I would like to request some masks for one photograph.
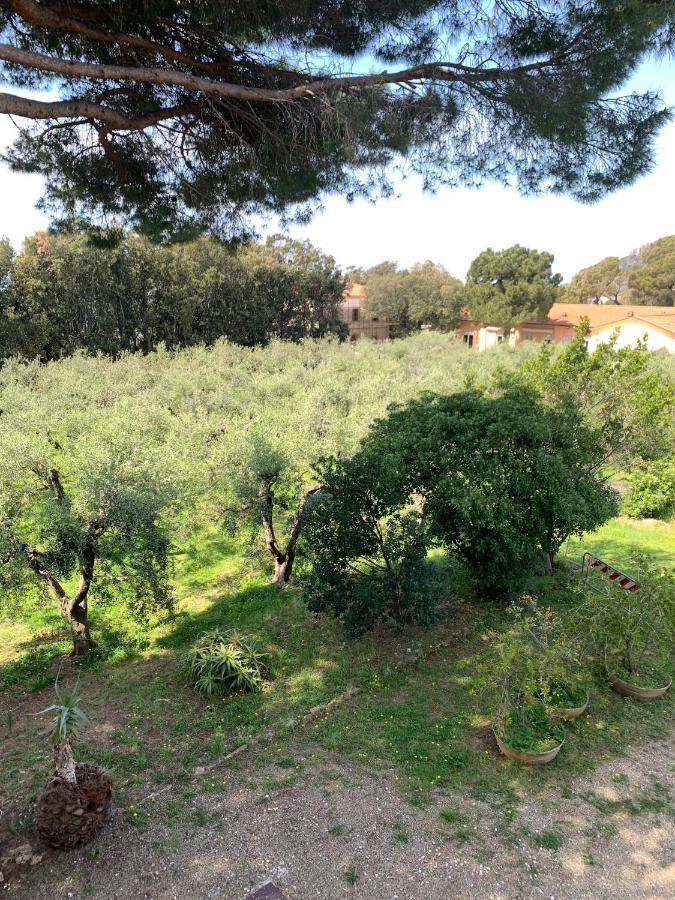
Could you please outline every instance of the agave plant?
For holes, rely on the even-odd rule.
[[[52,778],[46,784],[38,800],[36,815],[37,830],[41,837],[53,846],[64,848],[72,848],[92,837],[102,826],[106,820],[112,797],[112,782],[108,772],[95,764],[75,764],[71,745],[87,722],[77,691],[79,680],[71,692],[62,692],[57,678],[55,685],[56,703],[42,710],[40,714],[53,714],[50,725],[43,733],[49,737],[54,749],[54,770]]]
[[[216,630],[202,636],[188,653],[188,665],[191,678],[195,686],[199,691],[208,695],[221,695],[238,691],[256,692],[260,690],[268,672],[266,661],[268,655],[261,651],[254,638],[233,632],[223,632]]]
[[[75,765],[71,745],[72,740],[77,737],[81,729],[87,722],[87,718],[81,706],[81,699],[77,694],[77,689],[79,685],[79,678],[72,692],[62,693],[59,686],[58,676],[55,683],[55,692],[57,703],[53,704],[41,711],[37,715],[44,715],[54,713],[50,726],[43,732],[50,740],[54,747],[54,770],[55,774],[71,784],[76,784]]]

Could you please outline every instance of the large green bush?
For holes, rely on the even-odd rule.
[[[615,494],[592,468],[596,453],[594,433],[585,427],[572,403],[549,407],[529,391],[520,388],[493,397],[476,389],[447,395],[427,394],[393,409],[387,418],[377,422],[363,443],[362,455],[370,461],[373,480],[397,478],[402,496],[417,494],[424,498],[427,519],[433,536],[463,560],[474,583],[484,589],[513,595],[544,560],[550,568],[553,555],[570,535],[592,530],[616,512]]]
[[[623,504],[623,510],[625,514],[639,518],[649,517],[666,518],[675,510],[675,454],[661,459],[650,462],[643,467],[632,472],[627,477],[630,487],[629,493]]]

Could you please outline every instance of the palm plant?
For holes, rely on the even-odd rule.
[[[54,769],[52,778],[46,784],[38,800],[36,815],[36,824],[39,835],[53,846],[70,849],[91,838],[106,821],[112,797],[112,782],[108,773],[96,764],[77,764],[73,758],[72,744],[88,720],[77,692],[79,680],[71,692],[62,692],[57,678],[55,685],[56,702],[38,714],[52,714],[50,726],[42,733],[49,737],[54,749]]]

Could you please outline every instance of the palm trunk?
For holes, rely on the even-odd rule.
[[[54,748],[54,774],[71,784],[76,785],[77,783],[75,763],[69,741],[67,739],[64,743]]]

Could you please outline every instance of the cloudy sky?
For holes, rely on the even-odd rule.
[[[416,180],[402,182],[398,196],[372,204],[362,201],[349,204],[337,196],[325,199],[324,208],[308,226],[290,228],[291,236],[308,239],[335,257],[340,266],[369,266],[385,259],[395,260],[402,266],[429,259],[445,266],[452,274],[463,278],[472,259],[486,247],[503,248],[515,243],[555,253],[555,267],[568,281],[575,271],[608,255],[626,255],[634,248],[675,231],[675,120],[663,129],[657,143],[655,166],[634,184],[589,207],[563,197],[522,198],[515,191],[488,184],[479,190],[445,189],[430,197],[422,192]],[[43,184],[38,176],[12,174],[0,162],[0,236],[8,236],[18,250],[24,237],[47,224],[44,216],[34,208]],[[675,107],[675,61],[645,64],[630,83],[630,88],[659,91],[668,104]],[[5,117],[0,117],[0,148],[12,141],[15,126]],[[276,230],[272,222],[267,231]]]

